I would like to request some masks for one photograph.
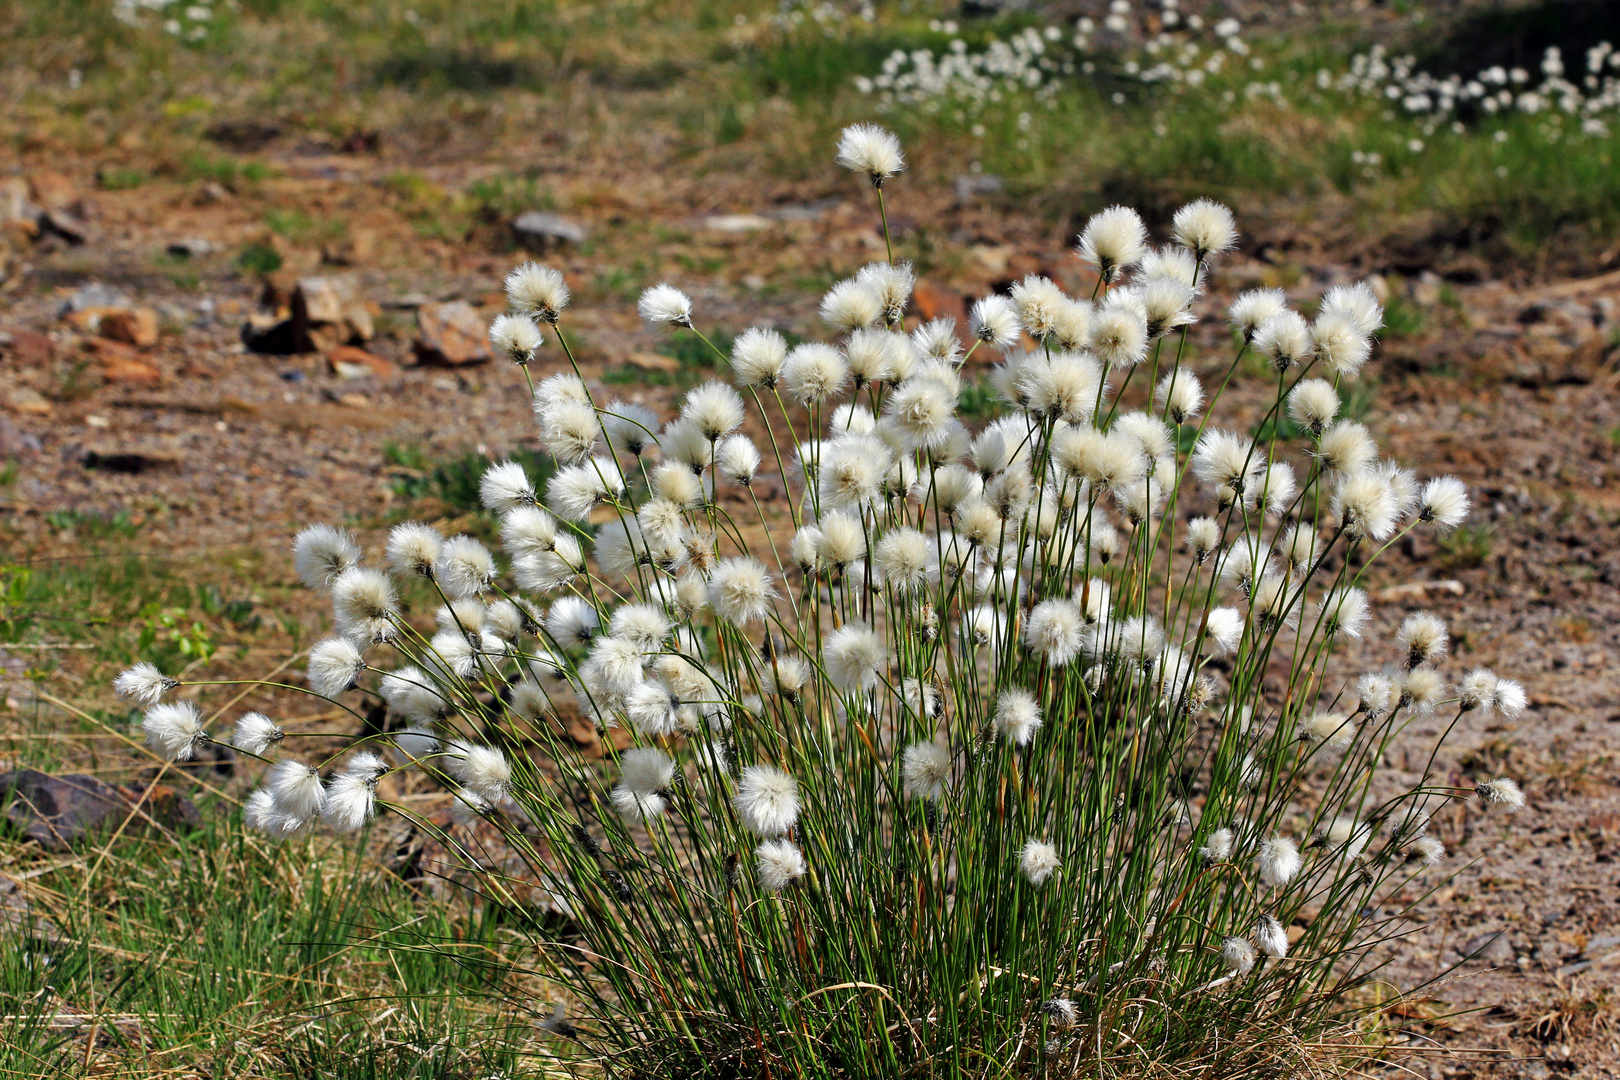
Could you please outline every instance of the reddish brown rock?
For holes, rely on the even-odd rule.
[[[425,304],[418,310],[419,334],[413,346],[420,363],[459,365],[484,362],[490,358],[486,321],[471,304],[464,301]]]
[[[389,377],[397,373],[397,367],[388,360],[355,346],[342,345],[332,349],[326,356],[335,373],[346,378],[357,378],[368,374],[381,378]]]
[[[105,313],[100,320],[99,333],[103,337],[144,348],[156,345],[159,339],[159,324],[157,312],[149,308],[122,309]]]
[[[0,351],[14,367],[41,367],[50,363],[55,358],[55,345],[48,336],[36,332],[18,330],[0,339]]]

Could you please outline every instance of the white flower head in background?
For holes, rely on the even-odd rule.
[[[906,164],[899,140],[889,131],[872,124],[856,124],[844,128],[840,135],[837,150],[837,163],[853,172],[866,176],[874,188],[880,189],[891,178],[904,170]]]
[[[684,292],[666,283],[660,283],[643,291],[638,302],[638,312],[643,320],[650,323],[663,323],[686,328],[692,328],[692,301]]]

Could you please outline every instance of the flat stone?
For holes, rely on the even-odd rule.
[[[663,354],[645,351],[637,351],[629,354],[626,359],[629,364],[645,370],[653,370],[665,372],[676,372],[679,368],[679,362],[674,358]]]
[[[46,366],[55,359],[55,343],[46,335],[32,331],[18,330],[0,336],[0,352],[16,366]]]
[[[141,347],[151,347],[158,343],[160,331],[158,313],[150,308],[139,308],[114,310],[106,313],[101,317],[98,333],[105,338]]]
[[[520,214],[512,220],[510,227],[514,237],[520,245],[530,250],[542,251],[558,247],[584,244],[588,234],[586,227],[576,220],[552,213],[532,210]]]
[[[6,394],[6,405],[10,410],[25,415],[48,416],[53,415],[54,407],[49,400],[30,387],[13,387]]]
[[[36,227],[40,210],[32,201],[29,185],[22,177],[0,177],[0,222],[23,222]]]
[[[820,220],[832,208],[843,201],[839,199],[827,199],[809,203],[784,204],[761,211],[761,216],[780,222],[808,222]]]
[[[42,231],[56,235],[73,245],[82,245],[90,235],[89,225],[81,218],[65,210],[59,209],[47,211],[41,214],[38,220]]]
[[[134,347],[106,338],[97,338],[86,340],[86,349],[100,358],[102,375],[109,382],[137,385],[153,385],[161,381],[162,376],[159,370],[140,358],[140,354]]]
[[[771,219],[758,214],[728,214],[705,217],[702,222],[703,227],[715,231],[726,233],[744,233],[771,228],[775,223]]]
[[[979,197],[1000,193],[1005,185],[999,176],[980,173],[963,173],[954,178],[954,189],[958,202],[967,203]]]
[[[124,293],[109,285],[99,282],[93,282],[77,288],[67,299],[59,311],[59,317],[64,317],[71,312],[94,308],[127,308],[133,306],[130,298]]]
[[[420,363],[458,365],[484,362],[490,358],[486,322],[472,305],[464,301],[453,301],[446,303],[432,303],[421,306],[418,311],[419,334],[412,346]]]
[[[0,775],[0,813],[16,832],[52,851],[65,851],[103,827],[114,827],[132,812],[147,823],[169,827],[195,827],[201,820],[195,806],[172,789],[162,785],[146,788],[115,787],[89,775],[75,774],[59,777],[30,769],[20,769]]]
[[[217,249],[215,245],[207,239],[193,237],[180,239],[167,243],[165,251],[173,257],[190,259],[195,258],[203,258],[214,253]]]
[[[311,347],[299,351],[328,351],[337,345],[370,340],[375,334],[373,315],[362,295],[358,281],[352,275],[321,275],[301,277],[293,290],[290,303],[291,318],[309,340]]]
[[[1503,930],[1479,935],[1469,940],[1461,950],[1464,960],[1475,960],[1492,964],[1512,964],[1517,955]]]
[[[956,320],[959,336],[966,332],[967,308],[966,299],[960,292],[944,289],[927,282],[920,282],[913,292],[913,302],[919,315],[925,322],[944,317]]]
[[[342,345],[332,349],[326,356],[335,373],[347,380],[369,376],[388,377],[397,373],[397,367],[387,359],[354,346]]]

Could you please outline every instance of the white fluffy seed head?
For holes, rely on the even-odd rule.
[[[1439,531],[1449,531],[1461,523],[1468,514],[1470,501],[1466,486],[1454,477],[1447,476],[1431,479],[1423,486],[1418,503],[1420,520],[1433,523]]]
[[[756,851],[756,874],[761,888],[768,892],[781,892],[807,872],[806,862],[799,848],[789,840],[768,840],[760,844]]]
[[[339,632],[362,645],[392,640],[398,634],[394,620],[398,609],[391,579],[381,571],[357,566],[346,571],[332,582],[332,594],[335,626]]]
[[[1009,299],[998,294],[991,294],[976,301],[970,311],[969,320],[971,332],[977,338],[995,348],[1005,350],[1012,348],[1018,341],[1023,328],[1020,323],[1017,311]]]
[[[879,322],[884,316],[884,305],[882,297],[864,282],[851,278],[836,283],[824,296],[820,308],[821,317],[829,326],[843,333],[849,333],[870,327]]]
[[[1288,942],[1286,930],[1279,920],[1269,915],[1261,915],[1257,922],[1254,931],[1254,938],[1261,952],[1274,959],[1280,959],[1287,956]]]
[[[1398,508],[1387,481],[1371,470],[1342,476],[1334,487],[1330,501],[1330,514],[1351,538],[1379,541],[1388,537],[1397,523]]]
[[[920,741],[907,746],[902,756],[901,772],[903,792],[909,797],[920,799],[937,799],[943,795],[950,776],[951,766],[951,754],[947,747],[935,741]]]
[[[1300,742],[1336,753],[1341,752],[1348,748],[1354,739],[1357,730],[1351,717],[1345,714],[1320,711],[1314,711],[1302,717],[1297,731]]]
[[[1205,653],[1215,656],[1225,656],[1235,652],[1241,641],[1244,629],[1244,620],[1240,610],[1228,607],[1217,607],[1208,612],[1205,629]]]
[[[1350,315],[1329,311],[1320,313],[1310,328],[1311,348],[1327,368],[1343,378],[1355,378],[1369,357],[1371,349],[1370,338],[1361,332]]]
[[[840,134],[836,160],[838,164],[852,171],[866,176],[874,188],[881,188],[887,180],[904,170],[906,163],[899,139],[889,131],[872,124],[856,124],[844,128]]]
[[[1287,837],[1273,836],[1261,842],[1256,858],[1256,872],[1263,886],[1270,888],[1284,887],[1296,877],[1303,864],[1297,844]]]
[[[1359,335],[1368,336],[1376,333],[1383,325],[1383,310],[1371,288],[1364,281],[1348,286],[1334,286],[1323,296],[1320,308],[1321,313],[1346,317]]]
[[[734,388],[718,381],[707,383],[689,392],[682,406],[681,418],[696,427],[708,441],[713,442],[733,432],[741,425],[744,415],[743,402]]]
[[[1149,340],[1146,313],[1123,301],[1116,301],[1117,292],[1096,310],[1091,319],[1089,343],[1090,350],[1107,369],[1127,369],[1144,360]]]
[[[1040,886],[1060,870],[1061,860],[1056,849],[1052,844],[1032,837],[1027,840],[1020,853],[1019,869],[1032,885]]]
[[[823,666],[833,687],[842,693],[851,694],[875,689],[888,663],[888,652],[883,638],[862,624],[850,623],[826,637],[823,649]]]
[[[285,736],[285,732],[264,714],[250,711],[237,720],[231,739],[232,745],[248,753],[263,757],[276,748]]]
[[[1037,604],[1031,612],[1025,624],[1023,638],[1026,647],[1042,656],[1050,665],[1059,666],[1067,664],[1077,657],[1085,640],[1084,624],[1079,609],[1068,599],[1052,599]]]
[[[1512,811],[1522,808],[1525,804],[1525,798],[1518,784],[1510,778],[1502,777],[1478,785],[1476,790],[1487,807],[1502,811]]]
[[[530,262],[519,266],[509,273],[505,280],[505,289],[509,303],[515,311],[539,320],[555,324],[569,302],[569,290],[561,273],[553,268]]]
[[[621,400],[613,400],[601,412],[599,418],[601,427],[611,448],[616,452],[629,454],[633,457],[640,457],[656,440],[659,423],[656,412],[644,406]]]
[[[940,317],[922,325],[912,332],[911,341],[916,351],[923,357],[954,365],[961,359],[962,345],[957,333],[955,319],[950,317]]]
[[[1222,960],[1227,969],[1235,975],[1244,975],[1252,970],[1257,960],[1255,947],[1247,938],[1233,936],[1226,938],[1222,946]]]
[[[536,493],[533,485],[521,465],[514,461],[508,460],[493,464],[486,469],[480,479],[480,500],[485,508],[496,513],[505,513],[522,506],[529,506],[536,503]]]
[[[326,793],[317,770],[297,760],[286,759],[271,767],[265,777],[265,786],[273,799],[275,810],[301,823],[317,817],[325,805]]]
[[[173,703],[160,703],[153,706],[145,713],[142,726],[147,746],[161,756],[170,761],[190,760],[199,746],[209,741],[200,712],[194,704],[188,701]]]
[[[1287,300],[1286,295],[1281,289],[1257,289],[1240,294],[1229,308],[1228,316],[1231,326],[1242,336],[1245,343],[1251,343],[1260,327],[1285,309]]]
[[[495,352],[520,365],[527,365],[533,360],[535,352],[543,345],[543,338],[532,318],[526,315],[503,314],[493,319],[488,334],[489,341]]]
[[[762,837],[775,837],[788,832],[797,821],[800,805],[797,781],[786,773],[770,765],[754,765],[743,769],[733,803],[743,827]]]
[[[1324,596],[1318,606],[1323,633],[1330,638],[1341,634],[1359,638],[1368,620],[1370,611],[1366,593],[1358,587],[1337,587]]]
[[[1201,565],[1220,549],[1221,529],[1219,524],[1215,519],[1208,517],[1199,517],[1191,520],[1188,524],[1186,539],[1187,550],[1193,555],[1195,562]]]
[[[157,704],[165,693],[180,685],[178,681],[166,676],[154,665],[148,662],[141,662],[121,673],[114,681],[114,692],[126,701],[149,707]]]
[[[745,435],[735,434],[722,441],[716,449],[715,468],[721,478],[736,485],[745,487],[750,485],[762,461],[760,452],[752,441]]]
[[[446,771],[472,791],[493,803],[499,803],[510,793],[512,780],[511,767],[501,750],[486,746],[453,742],[446,746]]]
[[[627,820],[651,820],[664,812],[675,775],[674,761],[657,748],[641,747],[626,750],[620,757],[621,779],[612,792],[610,798],[615,810]]]
[[[366,666],[359,650],[349,639],[339,637],[325,639],[310,650],[307,672],[309,688],[320,696],[332,698],[355,687],[357,679]]]
[[[761,620],[769,613],[772,601],[777,595],[772,586],[771,577],[763,563],[754,558],[743,556],[721,560],[710,577],[709,600],[718,616],[738,625],[744,625]]]
[[[671,285],[662,282],[645,290],[638,299],[638,312],[643,320],[650,323],[661,323],[690,328],[692,324],[692,301],[685,293]]]
[[[1011,287],[1010,297],[1021,323],[1037,341],[1044,342],[1055,334],[1058,320],[1068,301],[1068,297],[1050,279],[1037,275],[1030,275]]]
[[[295,567],[300,578],[307,587],[320,591],[326,590],[341,573],[358,563],[361,552],[348,532],[323,525],[312,525],[304,528],[296,535],[293,547]]]
[[[494,579],[496,568],[492,557],[483,544],[469,536],[462,535],[451,538],[444,543],[434,569],[434,578],[450,599],[471,599],[483,593]]]
[[[902,261],[897,263],[877,262],[868,264],[857,273],[856,280],[865,285],[881,299],[884,310],[884,320],[891,326],[897,326],[901,321],[915,285],[915,273],[911,263]]]
[[[795,347],[788,355],[782,373],[784,382],[797,401],[805,405],[819,405],[840,393],[849,376],[847,364],[838,350],[825,344],[807,343]]]
[[[742,385],[772,388],[777,384],[787,357],[787,343],[775,329],[755,327],[745,331],[734,340],[731,358],[732,369]]]
[[[1337,392],[1330,383],[1323,379],[1313,378],[1300,381],[1289,394],[1287,405],[1288,414],[1291,420],[1314,436],[1320,435],[1337,414],[1341,403]]]
[[[1286,371],[1309,359],[1312,353],[1313,341],[1310,327],[1299,314],[1284,308],[1269,318],[1256,329],[1251,341],[1256,352],[1268,358],[1278,371]]]
[[[998,696],[994,716],[994,724],[998,733],[1015,745],[1026,746],[1032,741],[1042,724],[1039,705],[1034,696],[1026,690],[1015,688],[1004,691]]]
[[[1117,280],[1124,269],[1136,263],[1146,253],[1146,228],[1135,210],[1122,206],[1113,206],[1093,215],[1087,222],[1079,237],[1078,252],[1082,260],[1096,268],[1104,281],[1111,283]]]
[[[1234,836],[1231,828],[1219,828],[1209,833],[1198,852],[1200,858],[1209,863],[1224,862],[1230,858],[1234,847]]]
[[[1155,389],[1154,403],[1157,410],[1178,427],[1200,413],[1204,400],[1203,388],[1194,374],[1185,368],[1177,367],[1163,377]]]
[[[1173,217],[1172,235],[1176,241],[1186,247],[1200,262],[1213,255],[1222,253],[1234,247],[1237,239],[1237,231],[1232,213],[1227,207],[1208,199],[1199,199],[1178,209]]]
[[[1178,327],[1186,325],[1194,321],[1190,308],[1195,295],[1192,285],[1175,278],[1160,273],[1142,280],[1138,292],[1146,317],[1146,327],[1149,340],[1156,340]]]
[[[1401,654],[1401,662],[1407,670],[1422,664],[1434,664],[1446,655],[1449,645],[1449,636],[1444,623],[1439,617],[1429,612],[1418,612],[1407,617],[1401,624],[1397,632],[1396,642]]]
[[[415,522],[407,522],[396,526],[391,530],[387,546],[387,557],[390,565],[398,574],[421,576],[431,578],[443,545],[443,538],[439,532],[426,524]]]

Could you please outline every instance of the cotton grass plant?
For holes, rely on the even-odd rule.
[[[1361,673],[1332,658],[1370,625],[1367,568],[1410,531],[1453,529],[1468,512],[1468,492],[1451,477],[1423,479],[1381,456],[1364,426],[1339,416],[1341,391],[1367,360],[1382,313],[1365,286],[1331,289],[1309,321],[1275,292],[1247,292],[1232,305],[1233,355],[1195,375],[1189,333],[1208,276],[1239,237],[1226,209],[1202,200],[1176,213],[1168,243],[1155,247],[1134,210],[1103,209],[1078,239],[1098,286],[1080,298],[1037,276],[977,303],[965,329],[943,319],[904,329],[914,273],[904,260],[876,262],[830,290],[821,308],[830,340],[791,345],[769,326],[744,331],[724,360],[734,377],[695,388],[669,413],[600,397],[578,372],[561,273],[532,263],[515,269],[491,341],[522,370],[555,472],[542,484],[510,462],[488,469],[482,499],[500,518],[500,552],[415,522],[369,556],[342,530],[315,524],[297,535],[293,558],[306,584],[331,596],[336,634],[310,650],[305,692],[354,710],[363,691],[388,702],[391,733],[341,737],[338,753],[260,713],[215,733],[154,667],[126,672],[117,689],[144,705],[150,747],[181,761],[215,737],[268,764],[244,811],[248,825],[284,841],[320,828],[359,833],[380,813],[414,819],[477,872],[481,890],[519,915],[554,998],[526,1001],[563,1062],[620,1076],[1297,1075],[1331,1071],[1374,1051],[1351,1035],[1367,982],[1406,905],[1446,858],[1428,816],[1453,802],[1496,813],[1523,803],[1510,778],[1460,790],[1440,780],[1433,733],[1524,707],[1517,683],[1446,667],[1448,628],[1432,614],[1410,616]],[[1275,377],[1264,429],[1304,433],[1255,442],[1220,411],[1243,356],[1259,354]],[[906,164],[892,134],[860,125],[844,132],[837,157],[882,198]],[[378,794],[384,776],[417,769],[448,792],[459,822],[446,830]],[[965,364],[987,362],[1010,414],[976,431],[955,417]],[[638,306],[650,325],[710,342],[698,304],[661,283]],[[1429,761],[1414,787],[1381,768],[1397,743]],[[581,717],[597,733],[592,755],[563,730]],[[548,346],[558,374],[532,374]]]

